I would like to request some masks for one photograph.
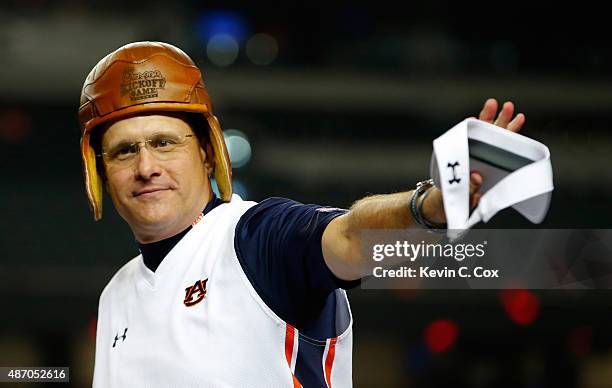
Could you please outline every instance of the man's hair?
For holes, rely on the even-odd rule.
[[[207,122],[201,113],[183,112],[159,112],[162,114],[182,119],[184,121],[189,125],[199,141],[200,147],[205,148],[210,141],[209,136],[209,127]],[[105,168],[102,153],[102,139],[105,132],[115,121],[111,121],[103,124],[92,132],[90,143],[95,152],[96,158],[96,168],[98,173],[104,182],[106,182]],[[212,155],[208,155],[207,151],[207,157],[212,159]]]

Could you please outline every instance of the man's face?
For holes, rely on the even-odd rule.
[[[113,123],[104,133],[102,139],[102,152],[106,153],[104,160],[107,180],[106,187],[118,212],[130,226],[136,237],[142,243],[158,241],[176,234],[185,229],[202,210],[211,197],[211,191],[208,173],[210,166],[206,162],[206,152],[201,148],[198,140],[188,123],[177,117],[159,114],[152,114],[126,118]],[[185,141],[177,147],[173,146],[171,152],[162,152],[167,143],[162,139],[181,139]],[[128,146],[140,142],[135,148]],[[126,159],[123,155],[133,155]],[[150,139],[149,146],[144,145]]]

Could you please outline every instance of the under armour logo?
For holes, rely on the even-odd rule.
[[[194,305],[198,303],[203,300],[205,296],[207,291],[206,286],[208,279],[200,280],[195,282],[193,286],[187,287],[185,290],[185,297],[184,302],[185,306],[189,307]]]
[[[453,179],[449,180],[449,184],[458,183],[461,181],[461,178],[457,178],[456,176],[456,172],[455,167],[456,167],[460,165],[458,161],[457,161],[453,163],[448,162],[446,166],[452,168],[453,175]]]
[[[117,342],[121,337],[122,341],[123,342],[124,342],[126,338],[126,335],[128,328],[125,328],[125,329],[122,336],[119,336],[118,333],[116,335],[114,339],[114,341],[112,347],[114,348],[116,345]]]

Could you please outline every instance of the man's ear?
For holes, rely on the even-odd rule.
[[[204,160],[204,164],[206,172],[209,177],[212,176],[214,169],[214,152],[212,146],[209,141],[208,143],[207,141],[205,148],[205,149],[200,148],[201,154],[202,152],[202,157]]]

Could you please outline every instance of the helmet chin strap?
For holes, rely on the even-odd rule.
[[[448,228],[447,237],[453,240],[463,236],[469,228],[482,221],[486,223],[498,212],[508,207],[512,207],[534,224],[542,222],[548,210],[553,189],[553,176],[549,149],[543,144],[519,134],[476,119],[466,119],[453,127],[441,136],[434,140],[430,171],[435,183],[442,192]],[[469,198],[470,172],[476,170],[483,176],[482,194],[478,205],[470,215]]]

